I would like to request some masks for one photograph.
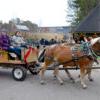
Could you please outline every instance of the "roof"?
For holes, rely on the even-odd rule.
[[[100,4],[97,5],[99,6],[96,6],[84,20],[80,23],[75,32],[82,32],[87,33],[91,33],[98,32],[96,33],[100,32]]]
[[[18,30],[29,31],[29,28],[27,26],[23,25],[16,25],[16,27]]]

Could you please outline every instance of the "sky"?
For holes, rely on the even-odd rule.
[[[34,23],[38,24],[38,26],[65,26],[69,24],[66,21],[67,12],[66,11],[68,5],[67,2],[69,0],[0,0],[0,20],[4,21],[2,22],[7,22],[11,19],[16,18],[20,18],[22,20],[29,20],[33,22]]]

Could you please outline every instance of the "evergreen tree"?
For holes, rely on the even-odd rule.
[[[69,6],[69,10],[70,9],[73,11],[69,14],[72,18],[72,22],[70,23],[74,26],[77,26],[84,18],[85,17],[86,17],[93,8],[96,7],[97,4],[100,3],[100,0],[69,0],[68,2]]]

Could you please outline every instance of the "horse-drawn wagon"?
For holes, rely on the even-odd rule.
[[[85,75],[88,74],[88,77],[90,81],[92,80],[91,75],[91,65],[94,61],[94,59],[86,55],[83,55],[83,51],[82,53],[81,50],[78,50],[76,53],[78,54],[78,61],[75,61],[76,59],[73,60],[72,58],[73,58],[72,54],[71,46],[67,44],[68,45],[58,44],[54,46],[54,45],[47,47],[47,49],[45,49],[45,54],[44,58],[45,58],[43,63],[40,68],[36,67],[38,59],[38,50],[39,49],[30,47],[27,49],[22,49],[21,52],[21,58],[20,60],[16,58],[14,54],[3,50],[0,50],[0,66],[7,68],[13,68],[12,73],[12,75],[15,80],[22,81],[26,78],[27,73],[27,69],[28,70],[33,74],[37,72],[39,72],[40,77],[41,81],[41,83],[43,83],[43,79],[44,73],[47,68],[48,70],[50,66],[52,71],[53,70],[54,70],[54,74],[60,82],[62,84],[63,82],[59,76],[58,69],[59,71],[59,65],[63,65],[63,68],[67,73],[70,79],[74,81],[72,77],[68,71],[68,69],[74,69],[77,67],[71,68],[73,67],[68,68],[68,66],[72,66],[77,65],[75,66],[79,65],[80,71],[81,83],[83,88],[86,88],[86,85],[83,80],[84,80]],[[100,53],[100,37],[93,39],[91,41],[92,50],[95,51],[99,51]],[[15,59],[11,59],[11,55],[13,58]],[[93,55],[95,56],[94,53]],[[76,57],[75,55],[74,57]]]

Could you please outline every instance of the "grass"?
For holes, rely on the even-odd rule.
[[[53,38],[53,39],[62,40],[63,38],[63,34],[53,33],[35,33],[31,34],[27,34],[23,37],[29,38],[35,40],[40,40],[42,38],[49,40]]]

